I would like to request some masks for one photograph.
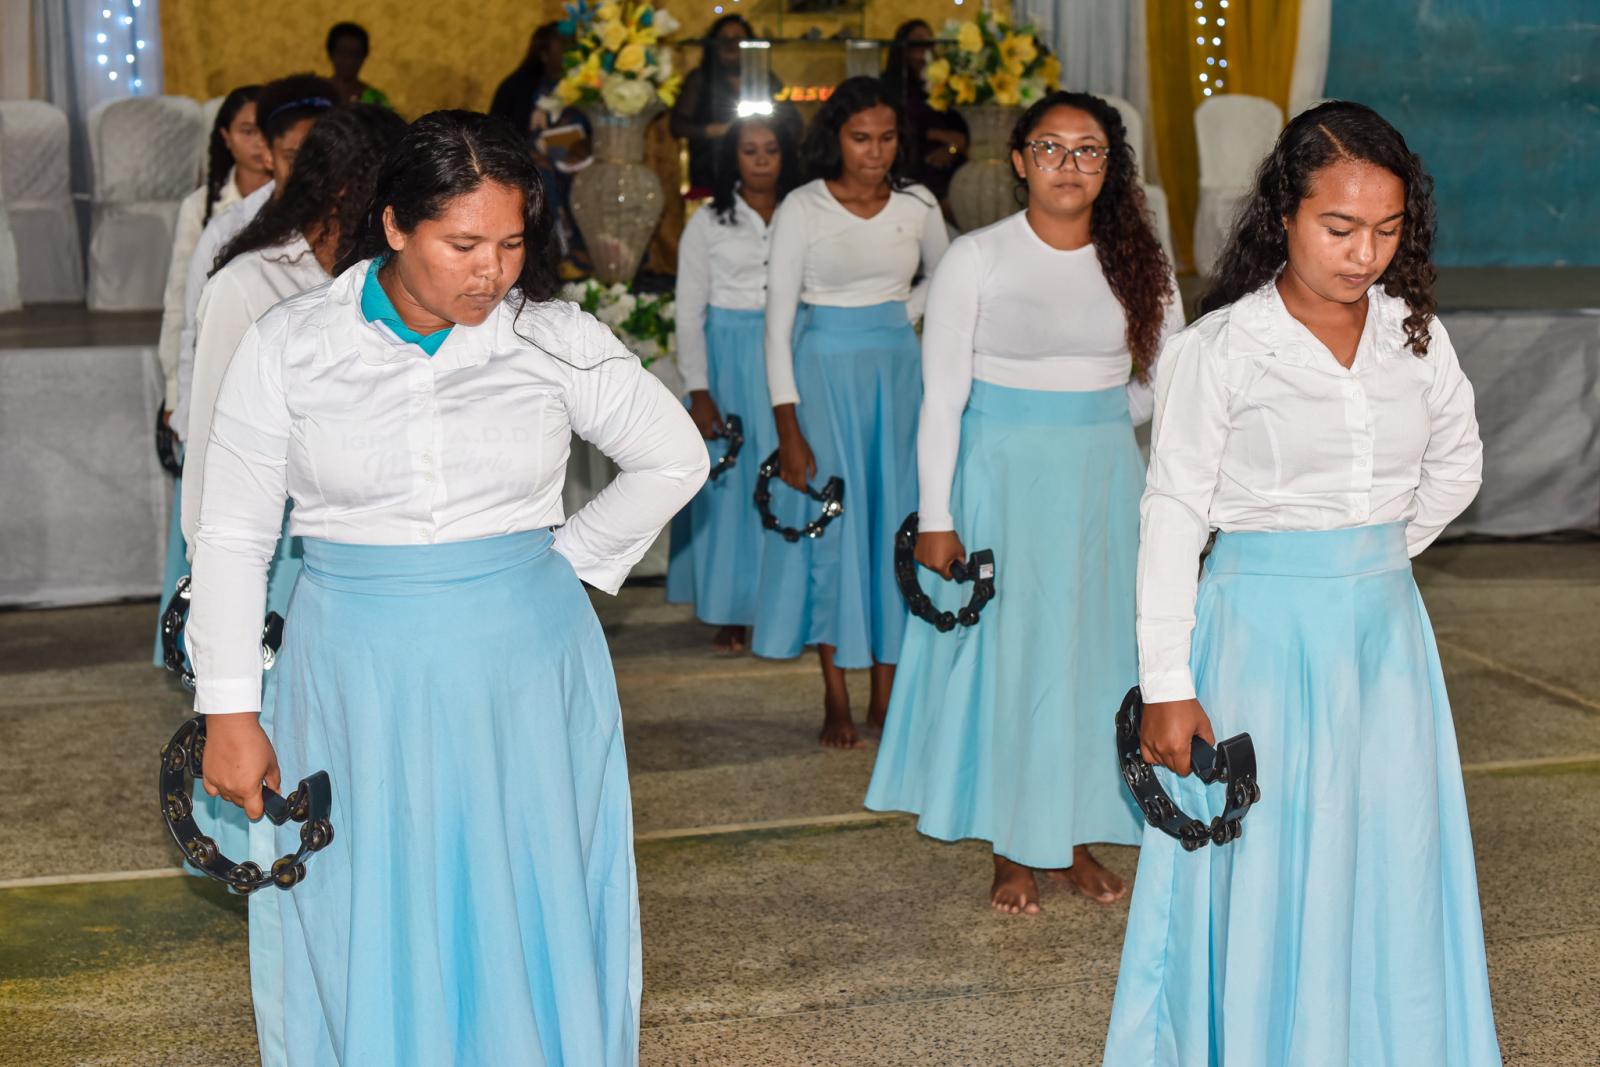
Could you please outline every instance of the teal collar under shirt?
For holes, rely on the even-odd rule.
[[[378,272],[386,257],[379,257],[372,261],[363,284],[360,303],[361,313],[370,322],[383,323],[402,341],[417,345],[430,357],[434,356],[451,331],[452,327],[446,327],[424,336],[405,324],[392,301],[379,281]]]

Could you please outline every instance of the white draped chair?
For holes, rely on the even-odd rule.
[[[1119,96],[1102,93],[1096,95],[1116,109],[1122,119],[1126,135],[1126,143],[1135,151],[1136,171],[1142,180],[1146,174],[1145,159],[1146,147],[1142,114],[1133,103]]]
[[[1168,202],[1164,189],[1148,179],[1145,163],[1146,147],[1143,116],[1133,103],[1119,96],[1102,93],[1097,95],[1117,110],[1125,128],[1127,144],[1133,148],[1135,155],[1136,173],[1140,179],[1154,227],[1170,262],[1175,263]]]
[[[1194,228],[1195,269],[1202,274],[1210,274],[1222,252],[1236,213],[1251,189],[1258,164],[1271,150],[1285,122],[1281,110],[1269,100],[1246,95],[1226,94],[1209,97],[1196,108],[1194,119],[1198,151],[1200,188]]]
[[[1156,233],[1174,271],[1178,268],[1174,251],[1168,198],[1160,186],[1145,181],[1142,185],[1148,207]]]
[[[89,115],[89,137],[94,170],[94,206],[90,249],[88,304],[91,310],[157,310],[161,308],[177,213],[182,198],[194,189],[206,135],[199,103],[184,97],[164,96],[122,99],[98,106]]]
[[[83,301],[85,290],[82,250],[70,183],[69,127],[66,113],[51,103],[35,100],[0,101],[0,185],[15,242],[21,301],[27,304]]]

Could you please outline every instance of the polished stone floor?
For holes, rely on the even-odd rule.
[[[985,908],[987,852],[981,844],[944,845],[919,837],[906,819],[861,811],[873,750],[828,754],[813,743],[821,689],[813,664],[718,658],[707,650],[709,632],[660,602],[659,588],[631,587],[618,599],[597,598],[618,663],[635,797],[645,950],[644,1065],[973,1065],[987,1067],[1096,1064],[1110,1005],[1126,906],[1099,907],[1059,889],[1047,890],[1042,917],[1002,917]],[[147,662],[156,607],[147,603],[0,615],[0,1065],[235,1065],[255,1062],[240,904],[192,879],[170,876],[175,854],[154,813],[154,753],[183,715],[184,698]],[[1447,545],[1430,550],[1416,568],[1440,638],[1466,763],[1497,1019],[1507,1064],[1559,1067],[1600,1062],[1600,864],[1594,829],[1600,796],[1600,543]],[[1108,864],[1131,874],[1134,850],[1105,849]]]

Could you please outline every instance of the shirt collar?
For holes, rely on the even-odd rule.
[[[1234,303],[1229,315],[1228,351],[1232,356],[1271,355],[1289,365],[1310,366],[1333,373],[1349,373],[1334,360],[1310,331],[1289,313],[1277,289],[1275,278]],[[1402,313],[1396,318],[1396,308],[1405,309],[1404,302],[1388,294],[1379,283],[1368,290],[1368,316],[1351,372],[1374,361],[1383,361],[1398,353]]]
[[[386,322],[370,320],[362,307],[365,285],[377,260],[363,260],[344,271],[330,284],[322,321],[328,351],[335,356],[355,352],[365,363],[378,364],[427,357],[417,344],[403,338]],[[447,334],[430,360],[434,368],[441,371],[479,365],[487,361],[493,351],[508,346],[500,331],[510,316],[502,300],[479,325],[473,326],[456,325],[441,333]]]
[[[379,280],[379,271],[383,259],[371,260],[363,282],[360,298],[360,311],[369,322],[386,327],[391,335],[401,341],[415,345],[431,357],[437,354],[441,346],[448,338],[452,326],[425,335],[409,327],[404,321]]]

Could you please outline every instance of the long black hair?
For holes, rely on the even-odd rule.
[[[1103,183],[1090,211],[1090,237],[1107,284],[1122,306],[1126,322],[1125,338],[1133,360],[1135,377],[1146,382],[1155,359],[1167,305],[1173,294],[1172,268],[1152,224],[1147,202],[1136,169],[1135,156],[1118,109],[1089,93],[1055,91],[1031,105],[1012,129],[1010,149],[1027,157],[1027,142],[1049,112],[1062,106],[1088,113],[1106,134],[1108,151]]]
[[[888,179],[891,190],[903,191],[914,183],[905,175],[909,158],[909,136],[902,110],[882,79],[870,76],[855,76],[842,81],[819,109],[807,129],[802,144],[802,153],[808,177],[835,180],[842,174],[842,155],[839,143],[840,132],[844,124],[857,113],[878,106],[887,106],[893,111],[899,135],[895,158],[890,167]]]
[[[903,107],[907,97],[912,95],[910,75],[907,66],[907,55],[913,45],[910,40],[911,33],[918,29],[926,30],[932,35],[932,27],[922,18],[912,18],[900,24],[896,29],[888,48],[882,78],[890,92],[894,94],[899,104]],[[925,42],[917,42],[917,46],[932,48],[934,43],[931,39]]]
[[[395,225],[403,232],[412,233],[420,223],[439,217],[450,201],[490,182],[524,193],[524,262],[514,290],[520,293],[515,310],[519,313],[526,304],[551,300],[559,290],[555,235],[548,195],[540,173],[527,149],[523,133],[502,119],[464,110],[440,110],[418,118],[384,157],[373,193],[353,244],[335,269],[340,273],[364,259],[387,255],[391,251],[383,225],[384,210],[393,208]]]
[[[761,126],[771,131],[778,141],[781,163],[777,186],[777,194],[779,201],[801,183],[801,170],[797,146],[791,125],[770,116],[751,116],[735,120],[718,143],[712,202],[711,207],[722,224],[731,224],[734,220],[738,184],[740,179],[739,156],[739,139],[742,130],[753,126]]]
[[[756,39],[756,34],[750,22],[740,14],[733,13],[724,15],[714,21],[706,33],[700,64],[698,68],[700,84],[699,94],[695,102],[695,120],[703,124],[710,124],[716,121],[713,98],[717,87],[728,72],[724,70],[718,55],[719,47],[715,39],[723,28],[730,25],[739,25],[744,29],[747,39]]]
[[[339,98],[337,89],[329,79],[307,73],[292,75],[263,85],[257,100],[258,124],[269,145],[302,119],[319,115],[335,106]]]
[[[209,138],[205,203],[202,224],[210,221],[216,203],[236,162],[222,134],[228,129],[246,104],[256,101],[261,91],[260,85],[246,85],[234,89],[227,94],[217,112]]]
[[[1253,192],[1238,216],[1210,286],[1200,303],[1202,313],[1226,306],[1275,279],[1287,263],[1287,240],[1283,220],[1295,216],[1318,170],[1341,161],[1360,161],[1384,168],[1400,179],[1405,189],[1404,218],[1395,255],[1377,282],[1391,295],[1404,300],[1411,312],[1404,321],[1407,346],[1419,357],[1428,352],[1430,323],[1437,306],[1432,287],[1437,276],[1431,257],[1435,226],[1433,184],[1419,157],[1411,152],[1401,134],[1377,112],[1359,103],[1332,100],[1293,117],[1256,173]]]
[[[375,186],[379,164],[406,131],[406,123],[387,108],[369,104],[351,104],[331,111],[314,125],[299,150],[292,173],[280,195],[268,202],[254,219],[219,253],[213,273],[246,252],[278,246],[316,227],[329,227],[338,234],[338,259],[343,259],[356,242],[357,232]]]

